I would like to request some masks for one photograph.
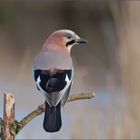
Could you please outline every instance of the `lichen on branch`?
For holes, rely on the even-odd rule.
[[[6,138],[5,133],[5,131],[4,133],[5,127],[4,122],[2,118],[0,118],[0,136],[1,140],[5,140],[5,136]]]

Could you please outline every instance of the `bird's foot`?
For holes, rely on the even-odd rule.
[[[37,107],[41,109],[44,111],[45,111],[45,103],[40,105]]]

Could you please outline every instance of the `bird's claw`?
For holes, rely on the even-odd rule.
[[[45,111],[45,103],[40,105],[37,107],[41,109],[44,111]]]

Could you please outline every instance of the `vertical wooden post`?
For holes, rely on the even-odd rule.
[[[4,105],[3,118],[5,125],[5,132],[6,140],[14,140],[14,134],[13,136],[10,132],[10,127],[11,123],[15,120],[15,100],[12,94],[10,93],[4,93]]]

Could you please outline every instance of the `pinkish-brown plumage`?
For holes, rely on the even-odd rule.
[[[60,32],[54,32],[45,42],[41,50],[42,51],[58,51],[67,52],[65,53],[69,52],[67,48],[66,47],[65,48],[66,44],[64,37],[64,33]]]

